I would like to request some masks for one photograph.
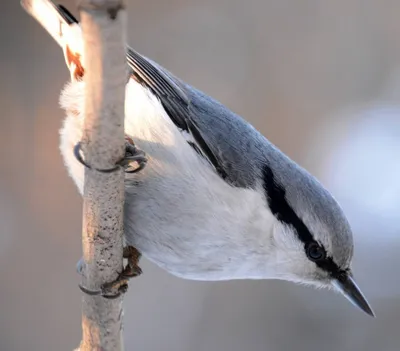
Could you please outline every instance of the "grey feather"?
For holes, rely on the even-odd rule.
[[[329,248],[340,252],[333,252],[338,267],[346,267],[349,263],[347,258],[352,257],[353,247],[350,227],[340,207],[330,194],[314,177],[284,154],[271,143],[249,123],[216,100],[193,87],[181,81],[164,68],[129,48],[127,56],[129,64],[139,82],[146,85],[159,98],[171,119],[179,129],[199,134],[201,138],[196,138],[197,146],[215,167],[220,175],[233,186],[247,188],[254,188],[261,177],[260,171],[264,165],[268,165],[276,176],[277,180],[286,190],[286,200],[296,213],[301,215],[306,207],[309,213],[307,217],[301,218],[312,233],[318,236],[315,232],[324,230],[324,228],[313,228],[314,223],[325,223],[330,230],[334,230],[337,234],[334,238],[337,242],[326,244]],[[319,217],[320,221],[314,219]]]
[[[139,83],[143,84],[153,92],[160,100],[170,118],[178,128],[192,134],[197,143],[196,147],[200,149],[202,154],[216,169],[220,176],[233,185],[240,187],[254,187],[259,174],[259,163],[266,162],[265,147],[272,145],[257,130],[239,116],[217,101],[191,86],[181,81],[164,68],[141,55],[131,49],[127,51],[128,63],[133,72],[133,76]],[[246,156],[252,154],[252,159]]]
[[[353,243],[350,225],[336,200],[316,179],[280,151],[247,122],[214,99],[180,80],[161,66],[128,48],[127,57],[132,79],[128,80],[126,88],[125,131],[149,155],[148,167],[131,178],[126,177],[126,192],[124,226],[126,243],[133,246],[146,257],[173,274],[184,278],[201,280],[254,279],[282,279],[321,286],[334,286],[368,314],[373,315],[372,310],[351,277],[350,263],[353,253]],[[69,172],[82,194],[84,182],[84,167],[75,159],[72,149],[82,138],[84,115],[84,81],[73,80],[64,89],[60,97],[60,104],[68,112],[61,133],[60,148]],[[78,42],[80,31],[77,21],[71,13],[61,6],[55,7],[47,0],[42,0],[47,9],[60,23],[65,31],[71,30]],[[65,50],[64,33],[43,20],[41,23]],[[28,12],[35,14],[32,7]],[[203,158],[209,161],[210,168]]]

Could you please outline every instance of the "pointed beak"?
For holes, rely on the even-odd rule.
[[[338,277],[333,279],[332,282],[333,286],[339,291],[354,305],[359,308],[370,316],[375,317],[375,315],[371,307],[359,288],[353,279],[350,274],[343,274]]]

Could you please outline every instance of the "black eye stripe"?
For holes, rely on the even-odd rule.
[[[275,178],[271,168],[267,164],[263,168],[263,186],[270,209],[276,218],[283,223],[292,226],[295,230],[299,239],[303,242],[305,251],[311,245],[319,245],[324,251],[324,258],[319,260],[313,260],[318,267],[328,272],[335,277],[345,272],[339,268],[332,258],[328,256],[324,247],[315,241],[312,235],[304,223],[297,215],[286,200],[286,192],[284,188],[274,180]]]

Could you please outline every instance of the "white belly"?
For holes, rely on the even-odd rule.
[[[125,236],[127,244],[134,246],[146,257],[173,274],[189,279],[216,280],[249,277],[249,270],[254,271],[253,262],[248,263],[248,248],[252,238],[246,236],[250,225],[249,218],[259,219],[257,215],[264,206],[264,201],[261,195],[248,189],[233,188],[222,180],[210,165],[195,152],[169,118],[157,99],[139,84],[132,80],[127,84],[125,129],[127,134],[132,137],[138,147],[146,152],[149,159],[146,168],[137,174],[126,175]],[[69,113],[61,133],[61,150],[70,173],[82,193],[83,187],[83,169],[72,154],[72,148],[81,138],[81,118]],[[83,83],[74,83],[64,90],[60,102],[67,111],[82,111],[83,101]]]

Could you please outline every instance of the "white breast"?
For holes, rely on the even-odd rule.
[[[266,258],[273,220],[273,216],[266,207],[262,193],[249,189],[233,188],[219,177],[208,163],[195,152],[169,118],[158,99],[134,80],[129,81],[126,92],[126,108],[125,129],[127,134],[131,136],[139,148],[145,151],[149,159],[146,169],[137,174],[126,176],[125,235],[127,243],[134,246],[148,258],[163,268],[176,275],[191,279],[217,280],[239,278],[259,277],[265,272]],[[83,83],[74,82],[67,86],[60,97],[61,104],[67,111],[67,117],[61,132],[61,151],[68,169],[81,192],[83,187],[83,168],[75,159],[72,153],[72,147],[80,140],[82,118],[79,113],[83,106]]]

